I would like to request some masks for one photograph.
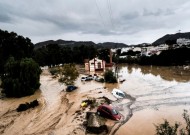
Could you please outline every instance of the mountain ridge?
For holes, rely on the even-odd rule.
[[[59,39],[57,40],[49,40],[37,43],[36,43],[34,47],[36,48],[34,49],[36,49],[40,48],[49,44],[58,44],[58,45],[63,47],[66,46],[73,47],[83,45],[92,45],[98,48],[118,48],[127,47],[129,46],[123,43],[106,42],[102,43],[97,43],[97,44],[91,41],[79,41],[65,40]]]
[[[151,44],[156,46],[162,44],[166,44],[164,43],[168,40],[176,40],[180,38],[185,38],[190,39],[190,32],[186,32],[184,33],[179,33],[171,34],[167,34],[153,42],[153,43]]]

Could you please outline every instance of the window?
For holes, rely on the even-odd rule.
[[[117,115],[119,113],[114,109],[112,109],[112,113],[113,115]]]
[[[101,68],[101,62],[98,62],[98,68]]]

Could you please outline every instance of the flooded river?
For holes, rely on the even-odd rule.
[[[80,102],[88,97],[98,97],[105,96],[114,101],[113,104],[123,116],[122,121],[116,122],[108,119],[107,123],[110,127],[109,135],[145,135],[149,134],[151,135],[155,134],[155,129],[154,124],[162,123],[165,118],[170,122],[173,123],[177,121],[183,124],[182,114],[184,109],[188,110],[190,114],[190,70],[184,70],[174,67],[137,66],[119,65],[118,76],[124,78],[126,81],[116,84],[104,84],[93,81],[82,83],[79,77],[75,84],[79,87],[75,92],[67,93],[64,91],[65,87],[63,84],[58,83],[57,79],[51,77],[51,75],[46,71],[43,72],[40,79],[41,85],[40,89],[34,95],[17,99],[8,99],[6,98],[0,99],[0,134],[7,135],[24,135],[22,134],[31,135],[37,134],[42,135],[73,135],[75,134],[82,135],[86,134],[85,129],[81,126],[85,119],[84,112],[80,115],[76,115],[76,111],[80,110]],[[23,103],[32,101],[37,98],[41,105],[33,109],[31,109],[24,112],[16,112],[16,109],[20,103]],[[117,100],[110,94],[113,88],[121,89],[127,93],[127,99]]]
[[[155,129],[154,124],[163,123],[163,120],[166,119],[173,124],[176,121],[183,123],[182,115],[184,108],[190,112],[190,76],[189,71],[180,70],[175,67],[167,67],[139,66],[121,66],[119,69],[119,76],[125,77],[126,81],[118,85],[117,87],[122,90],[123,90],[134,98],[131,102],[126,104],[122,102],[123,103],[115,103],[116,106],[124,107],[122,108],[125,110],[122,114],[126,116],[126,121],[122,125],[122,127],[120,123],[120,128],[113,132],[117,135],[125,134],[132,135],[137,135],[139,134],[144,135],[151,134],[155,134]],[[128,110],[128,112],[125,111]]]

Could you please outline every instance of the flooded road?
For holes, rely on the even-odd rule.
[[[114,84],[106,84],[93,81],[85,82],[80,81],[81,74],[76,83],[79,88],[75,91],[71,93],[67,93],[64,91],[66,87],[54,78],[46,71],[43,72],[40,79],[41,85],[40,89],[34,95],[17,99],[8,99],[6,98],[0,99],[0,134],[7,135],[24,135],[22,134],[31,135],[37,134],[42,135],[62,135],[60,134],[69,135],[82,135],[86,134],[83,126],[82,125],[85,119],[84,111],[80,109],[80,103],[88,97],[94,97],[96,98],[105,96],[114,101],[113,104],[123,116],[122,120],[118,122],[110,120],[106,120],[110,130],[109,134],[112,135],[140,135],[155,134],[155,129],[154,124],[162,123],[164,119],[168,119],[169,122],[173,123],[176,121],[183,123],[182,115],[184,108],[190,112],[190,70],[184,70],[174,67],[164,67],[142,66],[134,66],[120,65],[118,75],[127,80],[122,83]],[[22,112],[16,112],[16,109],[20,103],[23,103],[32,101],[37,98],[41,106]],[[112,88],[117,88],[123,90],[128,94],[127,98],[122,100],[116,100],[111,94]],[[76,114],[77,111],[81,111],[82,113]]]

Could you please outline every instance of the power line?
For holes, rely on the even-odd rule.
[[[111,4],[110,0],[107,0],[107,5],[109,12],[109,16],[112,28],[112,30],[115,30],[115,27],[113,19],[113,14],[111,6]],[[118,42],[117,38],[115,37],[116,44]]]
[[[98,10],[100,17],[100,18],[102,22],[104,27],[106,28],[106,26],[104,22],[103,17],[101,13],[101,11],[98,5],[97,0],[95,0],[96,6]]]
[[[115,30],[115,27],[113,19],[113,15],[112,11],[111,4],[110,0],[107,0],[107,6],[110,20],[112,28],[112,30]],[[106,31],[106,25],[104,21],[103,16],[101,13],[101,9],[100,9],[98,4],[98,0],[95,0],[96,7],[99,13],[100,18],[105,29]],[[117,38],[115,37],[116,44],[118,42]],[[108,20],[109,22],[109,19]]]
[[[114,28],[113,18],[111,6],[110,0],[107,0],[107,5],[109,12],[110,21],[113,28]]]

